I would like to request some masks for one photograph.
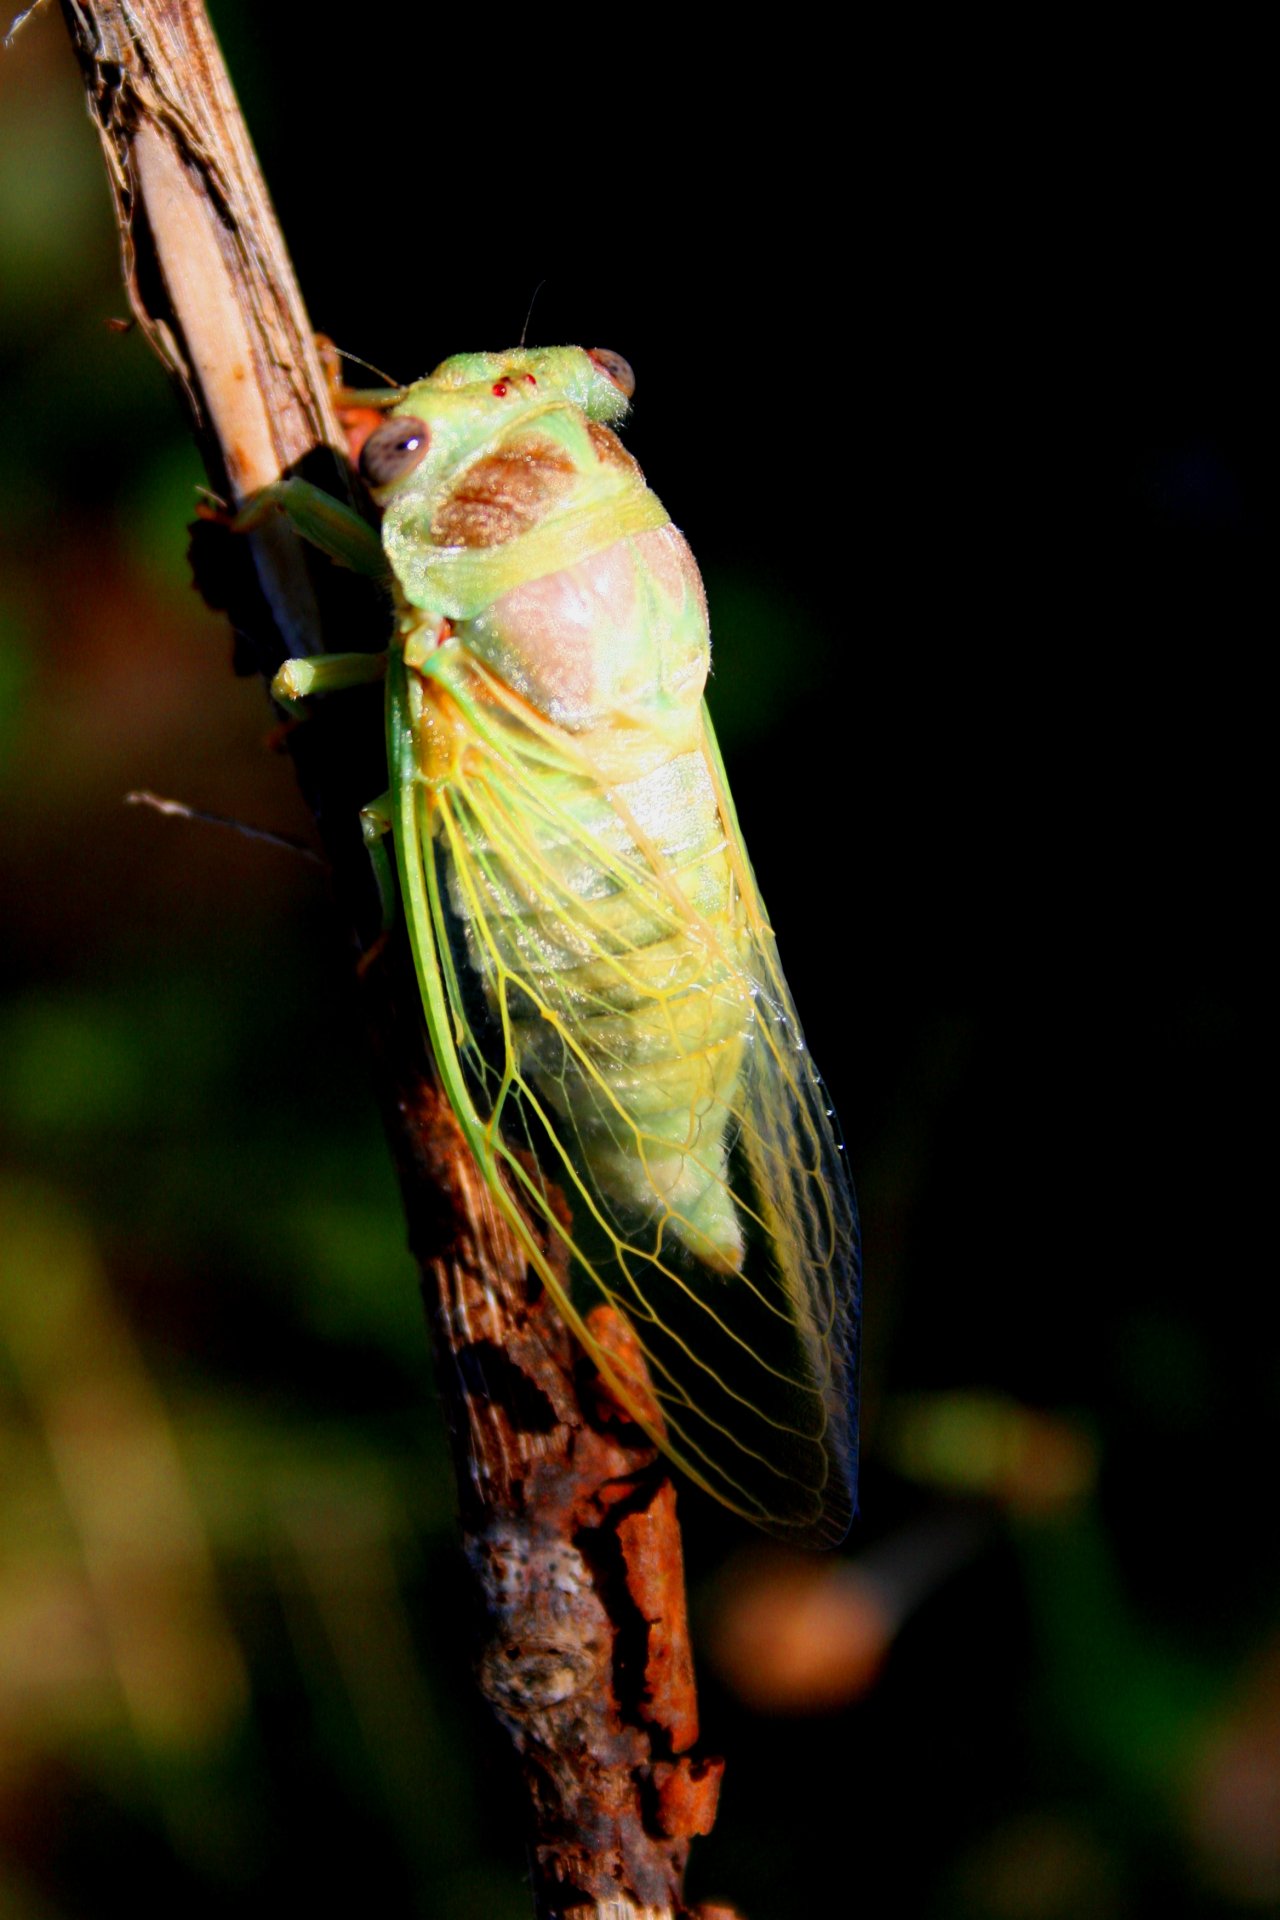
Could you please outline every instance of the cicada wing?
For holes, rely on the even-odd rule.
[[[750,865],[709,714],[703,709],[703,727],[708,763],[749,930],[746,959],[756,997],[758,1036],[743,1071],[743,1149],[748,1162],[747,1203],[759,1209],[773,1268],[790,1302],[801,1368],[824,1412],[831,1477],[818,1530],[838,1539],[848,1527],[856,1500],[861,1309],[861,1249],[857,1203],[839,1123],[806,1042]]]
[[[744,853],[710,730],[700,744],[707,854],[683,842],[678,863],[553,732],[502,719],[499,704],[477,705],[470,743],[449,780],[430,792],[414,781],[410,726],[393,718],[390,731],[401,803],[397,842],[415,956],[442,1078],[470,1143],[529,1256],[569,1322],[632,1415],[697,1483],[766,1529],[813,1543],[841,1538],[851,1515],[857,1221],[842,1150],[804,1043]],[[654,1399],[593,1338],[584,1314],[602,1298],[627,1316],[646,1359]],[[728,859],[730,886],[716,914],[700,910],[697,871]],[[570,1259],[571,1285],[545,1248],[559,1241]],[[672,1086],[686,1117],[672,1146]]]

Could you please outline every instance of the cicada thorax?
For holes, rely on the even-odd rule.
[[[491,1022],[514,1057],[517,1077],[582,1165],[610,1232],[660,1258],[679,1248],[722,1273],[741,1266],[744,1240],[728,1177],[734,1102],[754,1013],[741,953],[745,911],[705,750],[700,708],[710,653],[704,596],[694,559],[612,432],[569,408],[547,413],[488,447],[449,478],[429,505],[437,580],[452,583],[448,642],[427,661],[411,635],[405,661],[424,666],[414,697],[424,843],[436,847],[467,970],[481,983]]]

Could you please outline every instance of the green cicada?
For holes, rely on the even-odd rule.
[[[851,1514],[856,1400],[857,1220],[843,1149],[795,1013],[744,847],[703,696],[710,650],[704,590],[690,550],[612,429],[626,415],[633,377],[619,355],[565,348],[457,355],[424,380],[378,400],[388,411],[363,444],[359,468],[383,514],[377,565],[395,595],[395,632],[385,661],[350,655],[291,662],[276,680],[279,697],[294,700],[385,671],[390,794],[371,813],[390,833],[430,1038],[446,1092],[493,1193],[569,1323],[635,1417],[695,1482],[769,1530],[813,1542],[839,1538]],[[623,1312],[642,1345],[662,1415],[594,1340],[583,1316],[601,1298]],[[302,529],[358,565],[368,532],[292,484],[273,492]],[[568,1244],[571,1290],[543,1249],[558,1237]]]

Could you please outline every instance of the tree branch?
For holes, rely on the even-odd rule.
[[[497,1209],[432,1073],[407,943],[397,939],[365,974],[364,999],[381,1103],[421,1274],[457,1465],[463,1537],[480,1596],[479,1682],[519,1752],[529,1793],[534,1896],[540,1920],[691,1920],[681,1892],[689,1841],[713,1822],[721,1763],[693,1757],[697,1723],[674,1492],[653,1446],[619,1408],[571,1338]],[[341,436],[307,319],[254,155],[200,0],[61,0],[115,195],[128,293],[140,324],[177,381],[214,487],[237,502],[289,471],[349,496]],[[313,566],[282,518],[250,536],[251,567],[229,535],[201,582],[229,610],[247,660],[268,676],[284,655],[323,651],[326,632],[349,649],[353,622],[385,625],[385,609],[331,569]],[[333,869],[335,891],[358,936],[369,936],[372,896],[355,810],[379,788],[380,730],[355,694],[291,734],[289,744]],[[627,1324],[599,1307],[594,1327],[601,1340],[629,1349]]]

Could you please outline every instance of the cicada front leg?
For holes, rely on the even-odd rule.
[[[273,512],[283,512],[296,533],[335,562],[371,579],[387,580],[388,568],[379,533],[354,510],[310,482],[297,478],[286,478],[260,489],[241,510],[223,520],[233,532],[245,533],[263,525]]]
[[[344,691],[385,679],[387,667],[386,651],[377,653],[353,653],[315,655],[289,659],[279,669],[272,682],[272,697],[281,705],[290,706],[315,696]]]

